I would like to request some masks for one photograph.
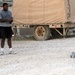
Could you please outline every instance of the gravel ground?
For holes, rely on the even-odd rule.
[[[5,47],[5,55],[0,56],[0,75],[75,75],[75,59],[70,58],[70,56],[71,52],[75,51],[75,38],[69,38],[63,39],[63,38],[61,39],[55,39],[44,41],[36,41],[34,40],[30,41],[32,40],[27,41],[29,40],[25,41],[13,41],[13,50],[17,52],[18,53],[14,55],[14,54],[9,55],[8,53],[9,51],[7,45]]]

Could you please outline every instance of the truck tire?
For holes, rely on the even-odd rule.
[[[51,29],[51,33],[52,37],[57,38],[62,37],[58,32],[57,33],[55,29]],[[62,28],[58,28],[58,30],[62,33],[63,33],[63,29]]]
[[[37,40],[41,41],[49,39],[50,35],[50,30],[48,26],[35,26],[34,29],[34,38]]]

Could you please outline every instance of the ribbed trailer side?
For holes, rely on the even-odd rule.
[[[75,0],[68,0],[69,2],[69,6],[70,14],[69,21],[74,22],[75,22]]]
[[[66,16],[67,18],[65,11],[65,4],[64,6],[65,2],[64,0],[14,0],[13,7],[13,14],[15,21],[15,23],[32,24],[41,24],[56,23],[63,23],[67,21],[67,20]]]
[[[20,23],[28,23],[28,9],[29,7],[28,0],[14,0],[13,3],[13,12],[12,10],[13,16],[15,21],[14,22],[19,24]]]

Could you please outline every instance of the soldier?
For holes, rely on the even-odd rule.
[[[5,3],[3,4],[3,8],[0,13],[0,31],[1,45],[1,53],[3,56],[4,52],[5,39],[7,39],[7,43],[9,47],[10,53],[9,51],[10,54],[13,53],[12,48],[12,43],[11,39],[13,32],[11,26],[13,25],[11,24],[13,21],[12,14],[8,9],[8,5],[9,4]]]

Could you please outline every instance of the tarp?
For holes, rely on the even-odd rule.
[[[75,22],[75,0],[69,0],[70,6],[70,16],[69,21]]]
[[[69,8],[68,9],[66,5],[66,1],[64,0],[14,0],[13,7],[13,11],[14,23],[18,23],[29,24],[41,24],[56,23],[62,23],[67,22],[67,14],[68,12],[69,14],[69,10],[67,13],[67,8],[68,10]]]

